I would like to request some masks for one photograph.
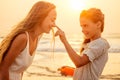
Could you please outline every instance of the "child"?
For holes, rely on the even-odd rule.
[[[101,36],[102,31],[103,33],[104,25],[104,16],[100,9],[95,8],[91,8],[87,10],[83,10],[80,15],[80,23],[82,30],[83,33],[85,37],[83,38],[85,38],[83,43],[82,45],[81,52],[80,54],[82,55],[79,55],[76,53],[68,42],[63,31],[62,30],[58,28],[58,30],[55,35],[55,36],[59,35],[60,39],[64,45],[67,51],[69,56],[75,65],[76,67],[73,77],[73,80],[98,80],[103,70],[108,59],[108,51],[109,47],[110,47],[108,42],[104,39]]]
[[[49,33],[52,28],[53,27],[55,26],[56,14],[56,8],[54,4],[48,2],[40,1],[34,5],[24,20],[17,25],[15,29],[11,31],[11,32],[2,42],[0,46],[0,54],[2,54],[2,62],[0,64],[0,80],[22,80],[22,76],[24,72],[32,63],[35,53],[34,53],[36,49],[37,45],[39,39],[43,33]]]

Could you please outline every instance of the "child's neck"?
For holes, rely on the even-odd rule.
[[[97,34],[93,36],[90,40],[91,41],[92,41],[101,37],[101,34]]]

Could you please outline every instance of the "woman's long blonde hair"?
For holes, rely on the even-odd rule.
[[[103,32],[104,28],[104,15],[101,11],[100,9],[95,8],[91,8],[87,10],[83,10],[80,15],[80,19],[83,17],[88,19],[95,23],[97,23],[99,21],[102,23],[101,28],[101,32]],[[84,45],[90,42],[90,39],[84,39],[83,43],[81,44]],[[83,46],[80,51],[82,53],[83,49],[84,50]]]
[[[48,14],[51,10],[55,8],[55,5],[51,3],[42,1],[40,1],[38,2],[34,5],[33,6],[28,14],[23,21],[22,21],[17,25],[15,27],[3,40],[0,45],[0,57],[2,57],[3,55],[3,57],[7,54],[4,54],[8,51],[11,44],[14,39],[17,35],[21,33],[29,30],[33,28],[38,22],[38,20],[40,25],[44,19]],[[1,60],[0,61],[3,59],[0,58]]]

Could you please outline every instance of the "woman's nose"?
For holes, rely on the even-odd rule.
[[[56,23],[52,23],[52,27],[56,27],[57,26]]]

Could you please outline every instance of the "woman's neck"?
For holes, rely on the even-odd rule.
[[[37,39],[38,39],[39,36],[42,35],[42,32],[41,32],[37,30],[29,30],[28,32],[33,41]]]

